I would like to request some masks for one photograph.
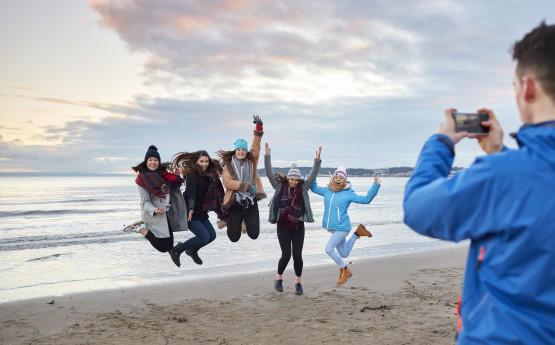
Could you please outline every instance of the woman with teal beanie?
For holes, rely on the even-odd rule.
[[[221,159],[223,169],[222,174],[222,182],[226,190],[224,197],[222,209],[228,215],[227,226],[227,231],[228,237],[232,242],[236,242],[241,238],[242,223],[245,223],[247,235],[253,240],[258,238],[260,230],[260,222],[258,205],[258,201],[266,197],[258,171],[257,167],[261,146],[261,138],[263,134],[263,123],[259,116],[254,116],[254,122],[256,125],[250,151],[245,139],[237,139],[234,143],[234,151],[228,151],[219,150],[218,154]]]

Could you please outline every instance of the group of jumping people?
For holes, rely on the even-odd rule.
[[[131,168],[137,173],[136,181],[141,199],[141,214],[144,225],[136,231],[142,235],[160,252],[168,252],[173,262],[179,267],[181,263],[180,256],[184,251],[197,265],[204,263],[197,252],[216,239],[216,232],[209,219],[208,212],[213,211],[218,215],[217,228],[227,227],[228,238],[236,243],[244,232],[253,240],[259,237],[260,225],[258,202],[266,197],[258,170],[258,164],[263,133],[263,123],[259,116],[254,116],[255,129],[250,149],[246,140],[238,138],[234,143],[234,149],[229,151],[218,150],[219,160],[211,158],[207,151],[183,152],[175,154],[171,162],[163,163],[156,147],[152,145],[148,148],[143,162]],[[273,285],[276,291],[283,292],[282,276],[292,256],[296,275],[295,294],[303,294],[301,279],[303,265],[302,252],[305,234],[304,222],[314,222],[308,190],[323,196],[325,208],[321,226],[332,234],[324,250],[338,265],[340,272],[336,285],[343,285],[353,274],[342,259],[348,257],[357,239],[361,237],[372,237],[371,233],[361,224],[347,241],[352,226],[347,211],[351,202],[369,204],[377,194],[381,183],[379,178],[374,177],[374,184],[364,197],[354,192],[348,179],[347,170],[341,166],[335,170],[326,187],[318,186],[316,180],[321,164],[321,146],[317,149],[312,171],[305,180],[294,162],[286,175],[274,173],[271,163],[271,148],[266,142],[264,161],[266,175],[275,191],[269,203],[269,222],[276,225],[278,239],[282,254],[278,262],[277,275]],[[195,235],[186,241],[174,244],[173,232],[189,230]],[[185,186],[183,194],[180,189],[184,182]]]

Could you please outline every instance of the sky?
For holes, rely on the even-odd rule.
[[[422,145],[444,119],[444,110],[451,107],[467,113],[485,107],[494,110],[505,131],[505,145],[517,147],[508,134],[521,126],[512,86],[515,63],[511,59],[511,45],[544,20],[549,24],[555,24],[555,0],[432,0],[396,1],[374,0],[357,1],[173,0],[160,1],[148,0],[3,0],[0,4],[0,172],[62,172],[131,173],[131,167],[141,162],[149,145],[157,145],[163,161],[169,161],[175,153],[204,149],[214,157],[218,149],[231,150],[237,137],[252,142],[253,130],[252,115],[258,114],[264,122],[263,143],[270,143],[273,166],[311,166],[318,146],[322,146],[323,167],[374,168],[414,166]],[[482,153],[474,140],[466,139],[457,145],[454,166],[467,167]]]

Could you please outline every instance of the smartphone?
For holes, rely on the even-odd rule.
[[[489,115],[486,113],[467,113],[453,112],[452,115],[455,122],[455,128],[456,132],[466,131],[470,134],[475,135],[487,135],[489,132],[489,127],[483,127],[480,122],[489,120]]]

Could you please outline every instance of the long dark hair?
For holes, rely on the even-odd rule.
[[[200,176],[203,174],[202,170],[198,164],[196,164],[198,160],[202,157],[208,157],[209,164],[205,172],[212,172],[219,176],[222,171],[222,167],[218,160],[210,158],[209,154],[204,150],[200,150],[195,152],[180,152],[174,155],[172,162],[172,167],[178,167],[184,177],[192,173]]]
[[[217,152],[217,154],[221,159],[222,163],[227,163],[231,162],[232,158],[235,154],[236,152],[235,150],[231,151],[225,151],[221,149]],[[247,151],[247,154],[246,159],[252,162],[254,158],[253,157],[252,153],[249,151]]]

